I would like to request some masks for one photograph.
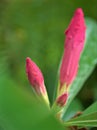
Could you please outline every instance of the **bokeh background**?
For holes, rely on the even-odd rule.
[[[89,17],[97,21],[97,0],[90,0],[92,1],[86,0],[32,0],[0,0],[0,86],[4,83],[1,81],[7,78],[11,80],[9,81],[15,82],[18,87],[24,87],[30,90],[30,86],[26,76],[25,69],[25,60],[27,56],[31,57],[33,61],[35,61],[42,71],[45,79],[45,82],[51,103],[52,101],[52,97],[56,81],[57,74],[59,65],[63,51],[64,41],[65,35],[64,37],[64,32],[67,27],[72,16],[76,8],[80,7],[84,10],[85,17]],[[86,82],[83,88],[77,96],[77,97],[82,104],[85,109],[88,106],[97,99],[97,66],[94,71],[87,81]],[[8,85],[6,81],[4,85]]]

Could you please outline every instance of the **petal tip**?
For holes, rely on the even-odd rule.
[[[82,8],[77,8],[75,12],[75,15],[79,15],[84,16],[84,14]]]
[[[28,62],[31,61],[31,58],[27,57],[26,59],[26,63],[30,63]]]

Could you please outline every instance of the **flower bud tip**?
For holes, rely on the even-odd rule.
[[[36,64],[28,57],[26,59],[26,71],[28,78],[28,79],[30,83],[38,94],[43,93],[45,93],[46,89],[45,91],[44,80],[42,73]]]
[[[58,106],[62,107],[66,104],[68,97],[68,93],[63,93],[62,95],[57,98],[56,102]]]

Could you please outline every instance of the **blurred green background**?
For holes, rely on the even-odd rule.
[[[52,101],[52,97],[55,85],[57,74],[57,72],[60,61],[63,52],[64,40],[64,32],[68,25],[72,16],[73,16],[74,10],[79,7],[83,9],[85,16],[85,17],[89,17],[95,19],[93,20],[97,21],[97,0],[91,0],[93,1],[85,0],[59,0],[61,1],[55,0],[20,0],[0,0],[0,85],[3,85],[2,80],[4,80],[6,85],[7,85],[7,81],[3,79],[10,79],[10,80],[15,82],[18,87],[23,87],[31,89],[25,73],[25,60],[27,56],[31,57],[33,61],[35,61],[42,71],[45,79],[45,82],[49,96],[51,103]],[[86,82],[83,88],[80,92],[77,97],[79,98],[82,103],[84,107],[86,107],[90,105],[96,98],[97,100],[97,66],[94,71],[87,81]]]

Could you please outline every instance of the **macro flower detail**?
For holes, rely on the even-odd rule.
[[[86,26],[85,25],[84,16],[83,12],[81,8],[78,8],[75,12],[73,17],[69,25],[69,26],[65,32],[66,37],[65,40],[64,51],[60,68],[59,81],[57,95],[53,105],[52,108],[55,111],[59,114],[61,114],[64,106],[67,104],[68,98],[70,94],[68,89],[70,85],[71,85],[75,78],[77,74],[79,63],[80,57],[84,47],[85,35]],[[47,102],[48,106],[49,104],[50,106],[49,101],[46,89],[44,82],[44,78],[42,73],[38,66],[28,57],[27,56],[26,63],[26,71],[28,78],[29,81],[32,86],[33,89],[40,99],[41,96]]]
[[[73,17],[71,21],[69,26],[65,32],[66,37],[65,41],[64,52],[61,65],[60,70],[60,85],[59,89],[60,89],[65,85],[67,87],[72,83],[75,78],[77,74],[79,63],[80,56],[84,46],[85,36],[85,32],[86,28],[84,19],[84,15],[82,9],[80,8],[78,8],[75,12]]]
[[[45,86],[44,81],[44,79],[41,71],[35,63],[28,57],[26,59],[26,71],[28,78],[28,79],[34,90],[37,95],[42,95],[47,101],[48,99],[48,98]]]

